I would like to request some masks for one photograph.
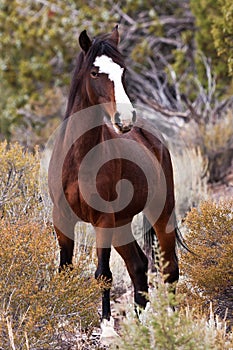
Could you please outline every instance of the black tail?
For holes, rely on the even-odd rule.
[[[186,251],[192,254],[195,254],[188,246],[183,237],[179,229],[176,224],[175,230],[176,236],[176,242],[179,248],[183,248]]]
[[[156,238],[156,234],[153,228],[147,219],[145,215],[143,215],[143,224],[144,242],[144,248],[146,252],[149,252],[153,246],[155,242]]]
[[[155,231],[147,219],[145,215],[143,215],[143,233],[144,241],[143,248],[148,259],[148,266],[151,271],[155,272],[157,269],[157,265],[159,254],[158,246],[158,242]]]
[[[154,229],[151,225],[147,219],[145,215],[143,215],[143,221],[144,241],[144,248],[146,252],[146,253],[150,251],[153,246],[155,245],[156,239],[156,233]],[[178,227],[177,222],[175,222],[175,226],[176,242],[178,247],[183,249],[193,254],[195,254],[188,246],[185,241]]]

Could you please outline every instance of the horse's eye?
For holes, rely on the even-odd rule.
[[[94,71],[91,71],[91,77],[93,78],[97,78],[99,76],[98,72]]]

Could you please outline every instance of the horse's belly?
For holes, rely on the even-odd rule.
[[[103,216],[107,222],[114,221],[114,225],[118,221],[130,221],[137,214],[143,210],[147,202],[148,194],[147,182],[141,179],[141,184],[139,188],[135,182],[125,181],[119,181],[115,183],[106,179],[103,184],[97,183],[95,192],[91,186],[90,190],[88,181],[80,187],[78,182],[69,185],[69,187],[65,189],[65,197],[72,210],[76,215],[78,220],[92,223],[94,225],[101,220]],[[82,193],[81,189],[85,188],[85,193]]]

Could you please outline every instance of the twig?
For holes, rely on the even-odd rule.
[[[159,112],[164,115],[168,117],[180,117],[184,119],[190,119],[190,113],[187,112],[173,111],[166,108],[165,108],[156,102],[154,101],[148,100],[148,99],[144,97],[140,97],[141,100],[149,106],[151,107],[158,112]]]
[[[8,332],[10,343],[10,347],[11,345],[12,350],[16,350],[14,342],[14,338],[12,326],[10,318],[10,316],[7,316],[6,319]]]

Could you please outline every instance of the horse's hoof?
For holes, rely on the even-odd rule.
[[[112,316],[109,321],[107,319],[103,319],[101,323],[101,328],[102,332],[101,335],[100,340],[103,345],[110,345],[114,340],[115,339],[119,337],[119,336],[115,330],[114,329],[114,320]]]

